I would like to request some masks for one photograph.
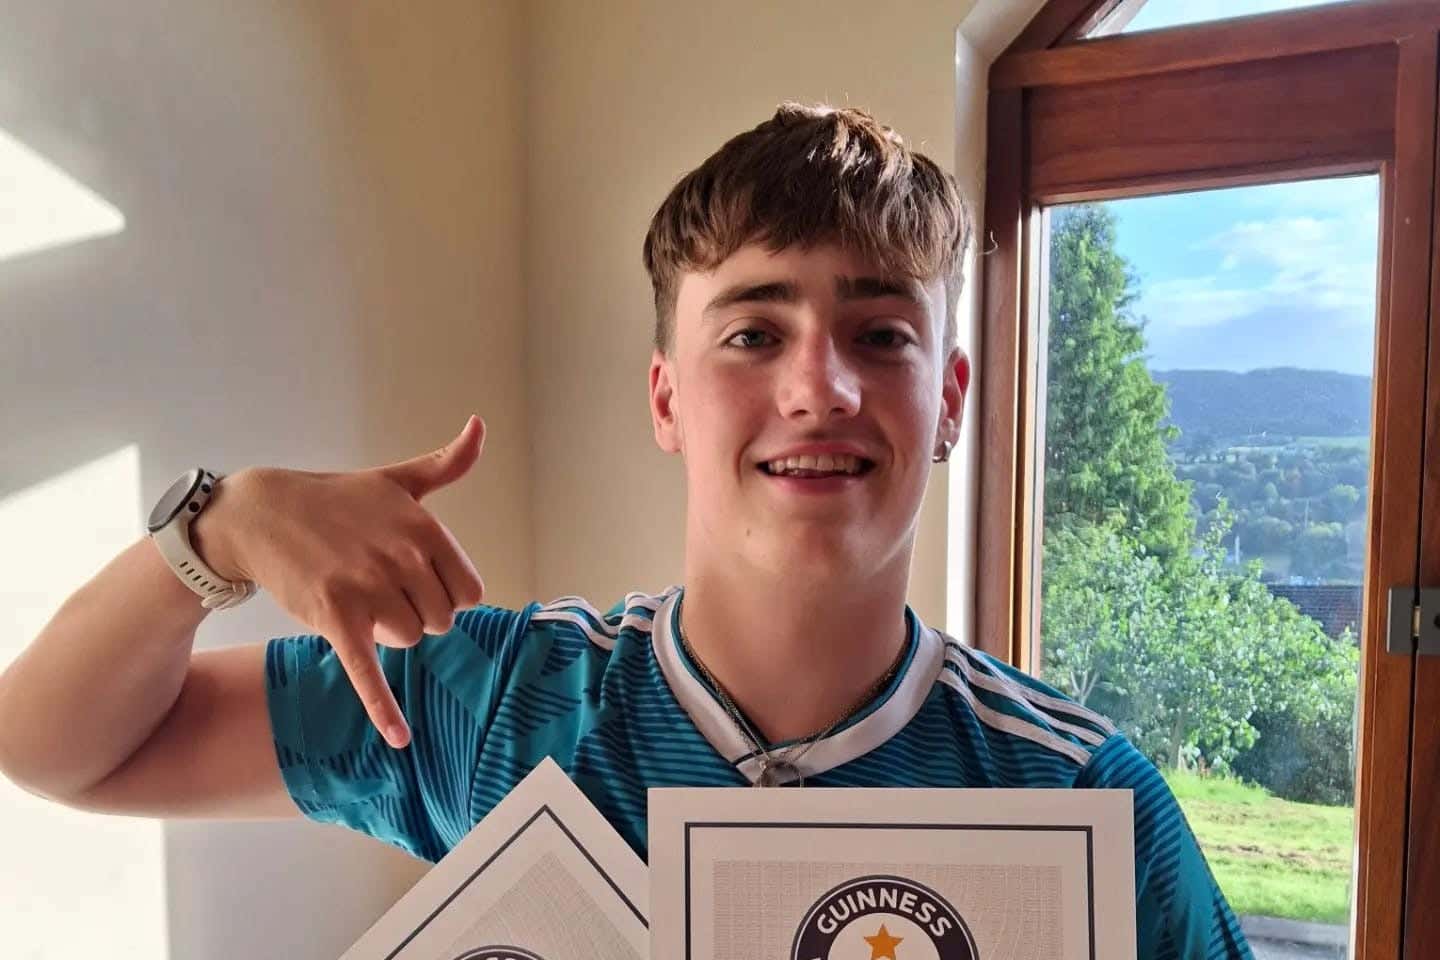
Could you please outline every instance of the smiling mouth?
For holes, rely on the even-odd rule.
[[[869,473],[876,465],[874,461],[846,454],[832,455],[810,455],[782,458],[757,464],[757,469],[770,476],[804,479],[815,479],[833,477],[858,477]]]

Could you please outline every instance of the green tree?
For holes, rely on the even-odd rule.
[[[1042,673],[1045,679],[1086,705],[1098,694],[1111,703],[1127,698],[1135,650],[1143,648],[1145,631],[1158,627],[1152,619],[1166,601],[1159,593],[1162,572],[1157,558],[1145,555],[1140,546],[1110,526],[1079,524],[1055,532],[1045,553],[1042,583],[1042,627],[1045,638]]]
[[[1359,489],[1349,484],[1339,483],[1332,487],[1326,495],[1327,505],[1334,520],[1343,521],[1350,519],[1355,512],[1361,496]]]
[[[1042,676],[1071,695],[1114,717],[1140,749],[1162,766],[1225,769],[1256,746],[1260,713],[1285,722],[1342,724],[1352,708],[1354,661],[1293,605],[1272,595],[1260,580],[1260,563],[1228,566],[1224,542],[1237,524],[1223,489],[1265,505],[1285,497],[1296,484],[1317,482],[1299,470],[1293,479],[1273,453],[1233,454],[1192,468],[1216,503],[1198,532],[1190,504],[1190,484],[1178,478],[1166,448],[1177,432],[1165,424],[1169,409],[1164,389],[1143,367],[1144,325],[1132,315],[1135,282],[1115,248],[1114,217],[1100,205],[1058,210],[1052,223],[1042,595]],[[1324,543],[1314,534],[1316,559],[1329,559],[1334,540],[1327,529]],[[1263,513],[1251,510],[1245,521],[1258,529]],[[1272,537],[1288,531],[1272,524],[1265,532]]]
[[[1256,745],[1236,758],[1231,767],[1242,778],[1259,783],[1276,796],[1293,801],[1342,806],[1354,803],[1355,713],[1358,692],[1359,650],[1355,635],[1347,628],[1339,639],[1321,641],[1323,656],[1307,678],[1305,689],[1284,704],[1263,704],[1251,721],[1258,733]]]
[[[1353,645],[1331,641],[1317,624],[1285,600],[1272,595],[1258,579],[1258,563],[1239,570],[1226,566],[1223,541],[1234,519],[1224,503],[1194,553],[1175,555],[1163,563],[1112,527],[1077,525],[1055,532],[1046,550],[1042,593],[1043,677],[1061,690],[1115,718],[1141,751],[1162,767],[1226,770],[1257,743],[1259,713],[1327,731],[1347,728],[1353,707],[1355,667]]]
[[[1322,707],[1314,701],[1326,691],[1317,682],[1329,665],[1329,641],[1316,621],[1302,615],[1289,601],[1273,596],[1259,580],[1260,565],[1256,562],[1239,569],[1227,567],[1224,541],[1234,519],[1224,503],[1195,552],[1172,560],[1166,568],[1160,591],[1166,602],[1158,617],[1169,627],[1149,632],[1135,659],[1132,684],[1136,692],[1132,721],[1137,745],[1159,763],[1174,767],[1201,766],[1226,769],[1241,752],[1255,746],[1257,731],[1252,721],[1260,707],[1314,714]]]
[[[1178,436],[1178,428],[1162,426],[1170,410],[1163,385],[1156,383],[1143,364],[1143,323],[1133,316],[1134,280],[1125,261],[1115,250],[1115,218],[1103,205],[1080,205],[1057,210],[1052,216],[1050,305],[1049,312],[1045,489],[1046,527],[1083,523],[1102,526],[1115,521],[1122,532],[1162,558],[1186,551],[1193,529],[1189,485],[1177,479],[1165,445]]]
[[[1343,525],[1334,522],[1312,524],[1302,530],[1293,547],[1293,571],[1302,576],[1319,578],[1344,575],[1344,562],[1348,551]]]

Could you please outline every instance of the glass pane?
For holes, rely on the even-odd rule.
[[[1148,0],[1130,22],[1117,32],[1126,33],[1233,18],[1242,16],[1326,5],[1349,0]]]
[[[1044,477],[1035,484],[1043,518],[1036,662],[1044,679],[1117,721],[1162,771],[1180,800],[1221,886],[1262,957],[1345,957],[1351,903],[1355,727],[1369,470],[1379,179],[1368,176],[1053,207],[1046,212],[1048,270],[1041,399]]]

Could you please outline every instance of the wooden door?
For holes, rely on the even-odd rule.
[[[1435,302],[1440,285],[1440,218],[1437,214],[1437,80],[1440,76],[1440,5],[1410,0],[1371,0],[1145,34],[1085,39],[1106,14],[1140,5],[1132,0],[1054,0],[991,69],[982,353],[978,371],[982,448],[977,613],[976,645],[1027,670],[1041,670],[1045,467],[1047,272],[1050,215],[1066,204],[1348,176],[1371,176],[1378,183],[1373,375],[1359,666],[1359,708],[1355,742],[1353,907],[1348,954],[1358,958],[1440,958],[1440,911],[1425,908],[1440,892],[1440,821],[1435,812],[1440,780],[1440,660],[1387,650],[1388,594],[1393,586],[1440,583],[1440,359]]]
[[[1440,895],[1440,780],[1440,651],[1414,656],[1414,697],[1411,764],[1407,787],[1408,802],[1403,957],[1415,959],[1440,956],[1440,910],[1432,909]],[[1440,587],[1440,189],[1432,190],[1432,231],[1425,415],[1423,425],[1416,425],[1425,438],[1421,462],[1423,498],[1420,511],[1421,525],[1416,574],[1411,583],[1430,589]],[[1431,633],[1440,632],[1440,612],[1432,601],[1424,607],[1425,629]],[[1422,97],[1415,110],[1425,107]],[[1436,159],[1436,170],[1440,173],[1440,159]]]

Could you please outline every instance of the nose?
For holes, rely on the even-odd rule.
[[[782,368],[777,398],[780,411],[787,418],[822,422],[834,417],[854,416],[859,411],[861,396],[860,378],[852,363],[837,347],[830,336],[807,336],[793,341]]]

